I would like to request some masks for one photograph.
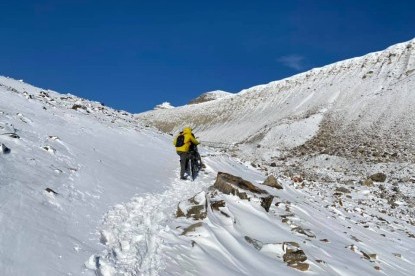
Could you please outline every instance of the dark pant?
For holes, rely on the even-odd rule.
[[[184,178],[184,175],[186,171],[186,166],[190,157],[190,156],[189,152],[177,152],[177,153],[180,157],[180,167],[181,165],[180,176],[182,178]]]

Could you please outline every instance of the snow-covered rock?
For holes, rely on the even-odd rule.
[[[173,106],[168,102],[162,102],[164,103],[157,105],[154,109],[154,110],[167,109],[171,109],[175,107]]]
[[[188,103],[189,105],[193,104],[197,104],[205,102],[212,101],[229,97],[233,96],[235,94],[219,90],[216,90],[214,91],[204,93],[198,97],[192,100]]]

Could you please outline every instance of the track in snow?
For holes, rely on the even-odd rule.
[[[194,182],[188,181],[182,181],[175,177],[170,179],[172,184],[168,190],[161,194],[147,194],[143,196],[134,197],[131,201],[125,204],[116,205],[113,210],[109,211],[104,220],[101,232],[101,241],[107,248],[101,256],[92,256],[87,266],[95,269],[98,275],[108,276],[111,275],[158,275],[165,267],[163,260],[163,252],[161,252],[161,246],[163,242],[162,233],[169,230],[167,223],[173,219],[179,202],[187,199],[199,192],[205,187],[212,185],[214,175],[208,167],[205,172],[200,172],[198,177]]]

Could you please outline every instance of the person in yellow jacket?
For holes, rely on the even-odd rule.
[[[198,145],[199,143],[195,138],[190,127],[185,127],[181,133],[174,139],[173,144],[175,145],[177,154],[180,156],[180,164],[181,168],[180,173],[180,179],[181,179],[185,180],[186,164],[187,164],[190,157],[190,155],[189,151],[192,145]]]

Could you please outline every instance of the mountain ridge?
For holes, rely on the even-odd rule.
[[[309,141],[320,132],[329,132],[326,128],[331,128],[332,136],[330,141],[335,141],[334,137],[357,135],[354,140],[359,139],[371,129],[375,128],[380,136],[387,135],[392,127],[397,134],[397,141],[408,141],[415,137],[415,133],[410,126],[415,120],[412,110],[415,98],[411,92],[415,85],[415,38],[407,42],[397,44],[380,51],[313,69],[292,77],[245,89],[230,98],[219,99],[215,101],[180,107],[170,110],[144,112],[136,115],[136,118],[165,132],[174,133],[188,125],[193,127],[202,139],[212,144],[221,143],[243,145],[250,148],[254,155],[266,155],[260,148],[266,144],[281,151],[291,151]],[[294,132],[296,137],[291,136],[276,138],[276,134],[284,131]],[[369,142],[377,144],[378,139],[365,137]],[[414,148],[409,144],[405,143],[399,146]],[[333,149],[337,144],[331,144],[326,146]],[[381,145],[390,148],[394,145]],[[349,132],[349,128],[355,130]],[[332,128],[333,123],[336,127]]]

